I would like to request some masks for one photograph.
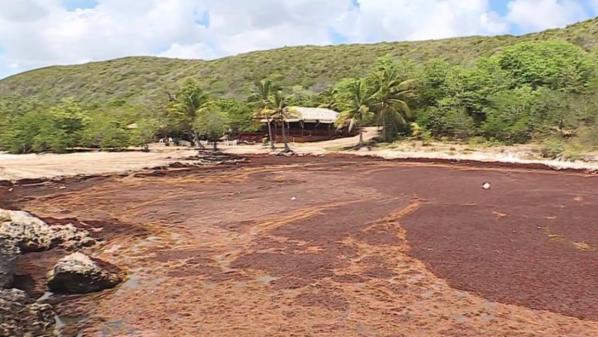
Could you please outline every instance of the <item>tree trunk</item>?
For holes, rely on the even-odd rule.
[[[289,152],[291,151],[288,145],[287,137],[285,129],[285,123],[283,119],[282,124],[282,134],[284,146],[284,152]]]
[[[275,149],[273,137],[271,123],[271,121],[268,117],[267,124],[268,124],[269,140],[271,149],[273,150]]]
[[[359,131],[359,140],[358,147],[362,147],[363,145],[363,130],[360,126]]]
[[[196,131],[191,131],[192,140],[196,147],[200,150],[204,150],[205,148],[201,143],[199,137],[199,136]]]
[[[213,150],[214,152],[218,151],[218,150],[217,146],[218,142],[219,141],[215,140],[213,142]]]

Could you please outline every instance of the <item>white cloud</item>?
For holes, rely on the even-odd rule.
[[[218,57],[218,56],[211,47],[202,43],[191,44],[187,44],[183,45],[177,43],[173,43],[168,49],[158,54],[158,56],[163,57],[175,58],[188,59],[213,59]]]
[[[347,15],[339,30],[349,32],[352,39],[360,41],[387,40],[418,40],[480,34],[484,35],[508,32],[508,26],[490,8],[487,0],[422,0],[418,1],[404,0],[369,0],[360,2],[360,8]]]
[[[540,30],[550,28],[562,27],[566,25],[583,19],[586,15],[584,8],[579,1],[571,0],[511,0],[508,5],[508,9],[507,20],[525,30]]]
[[[327,44],[332,42],[329,33],[330,27],[335,19],[352,8],[352,0],[331,0],[327,1],[315,0],[284,0],[224,1],[212,0],[207,2],[210,18],[209,34],[218,53],[226,55],[260,49],[279,47],[286,45],[313,44]]]
[[[0,0],[0,18],[11,21],[33,21],[41,18],[47,13],[43,6],[38,5],[34,0],[23,0],[19,1],[7,0]]]
[[[17,1],[11,2],[14,14],[22,12],[32,4],[41,8],[45,14],[33,20],[26,18],[19,19],[12,14],[10,20],[0,15],[0,45],[3,52],[2,61],[8,63],[20,63],[20,70],[52,64],[68,64],[133,55],[156,55],[173,44],[192,44],[202,40],[202,27],[194,23],[194,12],[198,5],[193,1],[158,0],[126,1],[126,7],[124,1],[109,0],[101,1],[96,8],[67,11],[60,0],[29,0],[22,3]],[[4,7],[10,0],[0,0],[0,12],[4,12]]]
[[[332,32],[352,42],[362,42],[428,39],[478,34],[486,35],[508,33],[513,23],[526,29],[538,29],[568,23],[579,18],[579,9],[574,0],[510,0],[508,17],[501,17],[491,9],[489,0],[360,0],[357,8],[352,0],[137,0],[98,0],[95,8],[66,10],[63,0],[0,0],[0,76],[37,67],[55,64],[66,64],[134,55],[153,55],[182,58],[198,58],[209,59],[248,51],[294,45],[334,43]],[[8,67],[11,63],[19,67]]]

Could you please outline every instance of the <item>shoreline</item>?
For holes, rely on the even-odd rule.
[[[141,152],[94,152],[67,154],[17,155],[0,154],[0,185],[8,186],[40,183],[44,181],[60,181],[64,179],[119,175],[182,166],[202,166],[188,157],[195,155],[197,151],[186,148],[173,148],[166,151],[145,153]],[[520,169],[547,170],[557,172],[572,172],[584,174],[598,174],[598,162],[567,161],[534,159],[527,159],[509,154],[502,155],[480,151],[476,151],[466,154],[449,154],[441,152],[417,151],[401,151],[390,149],[359,150],[355,151],[322,149],[315,152],[300,146],[292,148],[300,156],[332,156],[337,155],[363,157],[394,161],[434,164],[463,165],[474,167],[492,167],[506,169]],[[234,155],[259,156],[278,155],[265,147],[252,145],[221,148],[223,153]],[[5,169],[3,160],[7,157],[12,157],[14,162]],[[19,165],[15,164],[17,160],[27,168],[19,173]],[[52,164],[45,163],[45,158],[50,158]],[[63,161],[65,168],[57,168]]]
[[[338,153],[372,156],[390,160],[398,160],[432,162],[446,162],[457,163],[461,162],[466,163],[494,164],[498,166],[515,168],[522,167],[526,168],[533,167],[544,168],[556,171],[581,171],[594,172],[598,171],[598,162],[574,161],[567,161],[544,159],[526,159],[511,155],[499,156],[482,152],[474,152],[470,154],[465,154],[451,155],[440,152],[408,152],[382,150],[378,151],[365,152],[357,151],[343,151]]]
[[[295,153],[301,155],[332,155],[336,154],[375,157],[390,160],[396,160],[445,163],[479,163],[483,165],[494,164],[501,167],[542,168],[559,171],[598,172],[598,151],[583,154],[587,160],[569,161],[542,158],[539,155],[540,149],[538,145],[530,144],[508,146],[504,145],[492,146],[450,142],[431,142],[425,144],[421,141],[405,140],[387,144],[380,144],[355,150],[347,150],[358,143],[358,136],[308,143],[288,143]],[[0,152],[0,182],[15,182],[26,179],[33,180],[46,180],[82,176],[90,176],[132,173],[149,169],[168,166],[177,163],[194,165],[193,157],[197,155],[197,150],[189,147],[166,146],[155,143],[149,146],[150,152],[135,151],[117,152],[107,152],[99,151],[62,154],[28,154],[14,155]],[[228,142],[221,142],[218,149],[223,153],[237,155],[273,155],[279,153],[281,145],[273,152],[264,144],[242,145],[235,145]],[[366,143],[379,135],[376,127],[364,128],[363,138]]]

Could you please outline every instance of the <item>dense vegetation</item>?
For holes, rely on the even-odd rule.
[[[544,155],[551,157],[562,155],[573,158],[578,153],[598,146],[598,49],[594,47],[598,37],[598,21],[592,20],[561,29],[523,36],[477,37],[432,41],[322,47],[298,47],[251,53],[212,61],[188,61],[153,58],[130,58],[65,67],[53,67],[32,71],[0,81],[0,148],[12,152],[64,151],[76,147],[123,148],[130,145],[143,145],[159,136],[169,135],[195,142],[200,138],[214,140],[226,133],[254,132],[256,116],[277,122],[288,105],[325,106],[342,112],[339,126],[358,128],[365,125],[383,125],[383,141],[390,141],[399,136],[419,138],[425,141],[433,138],[514,144],[534,141],[543,143]],[[264,84],[272,86],[264,93]]]

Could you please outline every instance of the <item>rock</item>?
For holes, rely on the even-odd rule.
[[[47,304],[34,302],[29,298],[25,292],[17,289],[13,289],[7,290],[0,290],[0,336],[21,337],[27,337],[31,336],[42,337],[56,336],[55,327],[55,314],[51,305]]]
[[[40,219],[33,216],[25,212],[19,211],[0,210],[0,235],[7,240],[10,241],[23,252],[42,251],[50,248],[54,237],[54,233],[47,224]]]
[[[16,260],[19,253],[18,248],[11,242],[1,236],[0,237],[0,288],[4,288],[9,287],[13,280],[14,270],[16,266]]]
[[[0,209],[0,237],[13,243],[22,253],[40,251],[46,250],[54,247],[59,246],[69,249],[92,245],[96,242],[90,237],[87,231],[77,228],[71,224],[56,226],[50,226],[40,219],[26,212],[5,210]]]
[[[89,232],[85,230],[80,229],[69,223],[68,224],[49,227],[54,231],[54,242],[55,242],[62,247],[70,250],[82,247],[88,247],[93,245],[97,242],[89,236]]]
[[[59,260],[53,269],[48,274],[48,287],[52,292],[61,293],[86,293],[99,291],[105,289],[114,287],[124,279],[122,273],[118,268],[100,260],[91,258],[86,255],[77,252],[69,255]]]

